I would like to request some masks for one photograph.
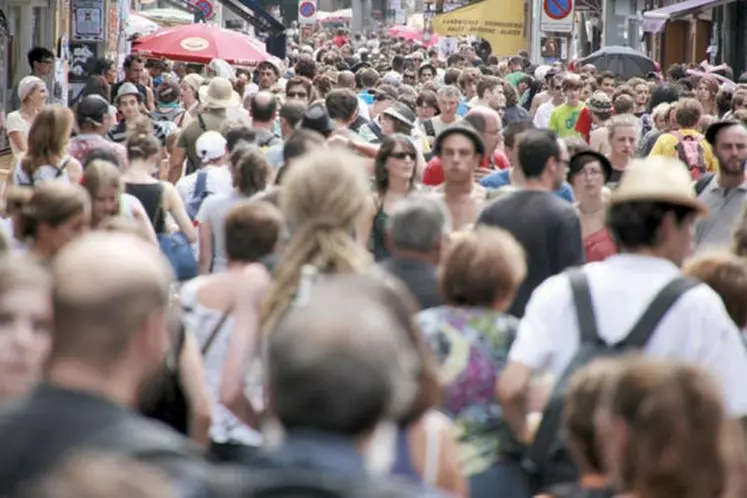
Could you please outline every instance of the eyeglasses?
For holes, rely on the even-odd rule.
[[[580,173],[584,175],[586,177],[592,178],[601,177],[603,173],[601,169],[591,167],[593,168],[584,168]]]
[[[285,95],[290,98],[306,98],[308,97],[307,93],[303,92],[289,92]]]
[[[562,90],[562,86],[554,86],[553,89],[557,91],[561,91]]]
[[[390,157],[397,159],[410,159],[414,161],[416,158],[416,154],[413,152],[391,152]]]
[[[387,95],[378,95],[374,97],[374,101],[383,102],[381,101],[393,100],[393,98],[391,96]]]

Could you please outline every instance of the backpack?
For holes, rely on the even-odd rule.
[[[706,171],[707,167],[705,160],[705,151],[703,143],[704,138],[701,134],[693,135],[684,135],[679,132],[673,132],[672,135],[677,138],[678,142],[675,146],[675,150],[677,154],[677,158],[687,165],[693,179],[698,181]]]
[[[17,186],[33,187],[32,188],[36,186],[36,179],[34,178],[34,174],[30,174],[25,170],[20,162],[15,166],[20,170],[17,179]],[[59,166],[50,166],[56,169],[54,177],[55,180],[61,178],[64,174],[66,169],[73,157],[69,156],[64,158]]]
[[[642,349],[647,343],[663,317],[675,302],[686,292],[701,283],[693,278],[677,277],[664,286],[648,306],[625,339],[615,344],[608,344],[599,336],[586,274],[577,267],[567,272],[573,295],[579,330],[579,348],[572,360],[557,380],[535,436],[523,459],[522,465],[528,478],[532,494],[538,494],[553,486],[576,481],[578,477],[576,469],[560,435],[560,424],[565,390],[574,373],[596,359],[620,355],[628,352]]]
[[[197,173],[194,190],[190,198],[187,203],[186,209],[190,219],[194,221],[198,213],[203,202],[210,194],[207,190],[207,171],[202,170]]]

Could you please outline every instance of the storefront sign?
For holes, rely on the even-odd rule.
[[[542,5],[542,9],[540,15],[540,30],[544,32],[552,32],[571,33],[573,29],[575,15],[574,14],[574,8],[575,0],[543,0]]]
[[[98,47],[97,43],[91,42],[70,42],[70,55],[69,78],[69,83],[83,83],[88,77],[88,71],[91,63],[98,55]]]
[[[478,36],[487,40],[491,45],[493,54],[499,57],[513,55],[527,46],[524,35],[524,3],[513,0],[482,0],[470,4],[447,13],[439,14],[434,17],[433,23],[434,31],[443,37]]]
[[[104,0],[73,0],[73,34],[72,39],[78,41],[83,41],[104,42]]]

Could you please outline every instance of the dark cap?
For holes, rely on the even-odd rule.
[[[705,138],[707,142],[711,145],[715,145],[717,135],[722,129],[733,126],[743,126],[740,121],[728,120],[723,121],[719,121],[712,124],[708,127],[705,134]]]
[[[567,180],[570,184],[573,178],[582,171],[585,166],[591,162],[598,161],[603,171],[604,179],[604,183],[608,182],[611,176],[613,168],[611,162],[602,154],[592,150],[582,150],[571,157],[569,161],[567,176]]]
[[[390,85],[386,84],[382,84],[372,90],[373,95],[381,99],[396,100],[397,98],[397,93],[394,87]]]
[[[102,126],[104,118],[109,113],[109,104],[101,95],[93,94],[85,97],[78,102],[76,110],[76,119],[79,126],[81,126],[86,123],[92,124],[95,126]]]
[[[169,103],[174,102],[180,97],[180,86],[177,80],[173,78],[167,78],[160,84],[156,90],[155,95],[156,100],[159,102]]]
[[[442,152],[443,141],[448,137],[455,134],[459,134],[468,138],[472,141],[475,146],[476,150],[480,156],[485,156],[485,145],[480,134],[471,125],[460,122],[447,127],[436,137],[433,148],[433,152],[435,156],[440,157]]]
[[[314,104],[309,106],[300,122],[296,125],[300,129],[308,129],[319,133],[326,137],[336,128],[334,121],[330,117],[325,106],[322,104]]]
[[[395,102],[385,110],[384,110],[382,114],[389,116],[403,123],[411,128],[414,128],[416,117],[415,113],[405,104],[401,102]]]
[[[362,61],[364,62],[359,62],[353,65],[350,70],[354,73],[356,73],[361,70],[365,68],[370,68],[372,67],[370,63],[368,62]]]

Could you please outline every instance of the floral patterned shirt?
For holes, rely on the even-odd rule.
[[[514,340],[519,322],[515,317],[488,309],[460,308],[449,306],[443,306],[423,311],[417,315],[418,322],[440,365],[440,376],[445,388],[442,410],[453,419],[459,441],[461,466],[468,477],[486,471],[496,463],[500,455],[519,453],[520,447],[503,416],[503,412],[496,396],[496,386],[502,371],[507,363],[509,350]]]

